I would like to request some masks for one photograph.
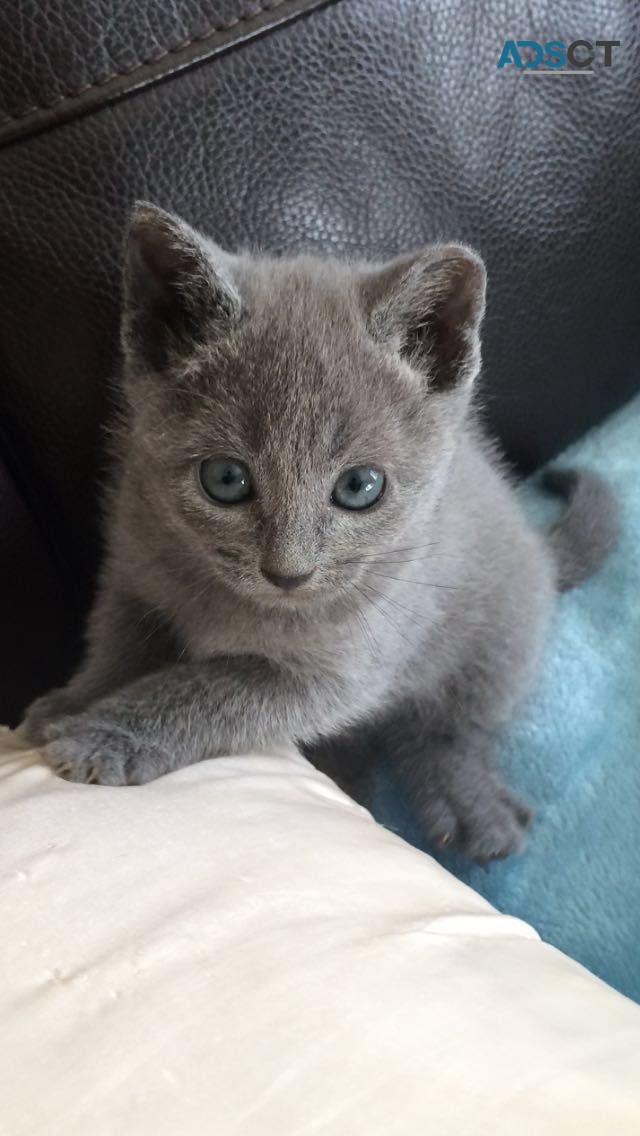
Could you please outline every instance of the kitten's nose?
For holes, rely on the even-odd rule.
[[[270,571],[262,566],[261,571],[264,577],[277,587],[286,590],[291,590],[300,586],[309,580],[313,574],[313,570],[304,574],[294,575],[282,575]]]

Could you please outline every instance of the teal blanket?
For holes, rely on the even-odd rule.
[[[625,994],[640,1001],[640,398],[636,400],[565,453],[560,464],[580,465],[598,471],[612,485],[621,505],[623,531],[619,546],[604,568],[587,583],[561,597],[537,690],[505,744],[504,763],[510,784],[535,806],[536,819],[523,854],[483,869],[450,854],[439,854],[441,862],[501,910],[528,920],[541,935]],[[413,843],[424,847],[419,831],[385,773],[380,774],[375,810],[378,819]],[[539,524],[549,519],[551,503],[532,483],[523,488],[528,511]]]

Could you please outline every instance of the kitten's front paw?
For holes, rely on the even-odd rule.
[[[505,789],[499,796],[488,802],[476,813],[466,818],[463,827],[462,850],[474,861],[483,864],[495,859],[503,859],[521,851],[524,846],[526,833],[533,820],[533,813],[525,804]]]
[[[46,743],[43,754],[47,762],[58,775],[69,781],[115,786],[143,784],[160,776],[171,768],[171,763],[166,753],[147,739],[136,737],[133,732],[102,721],[94,720],[87,714],[63,718],[50,723],[44,729]]]
[[[28,708],[20,727],[25,739],[38,747],[44,743],[47,727],[53,720],[75,712],[79,709],[75,699],[69,694],[67,688],[57,688],[36,699]]]
[[[449,794],[437,795],[429,802],[425,818],[428,831],[434,843],[440,847],[451,846],[479,864],[484,864],[495,859],[502,859],[522,850],[526,832],[534,818],[531,810],[507,790],[503,789],[497,794],[481,794],[470,800],[453,799]]]

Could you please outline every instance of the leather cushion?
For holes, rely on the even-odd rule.
[[[68,118],[210,56],[230,44],[235,44],[317,5],[324,0],[174,0],[168,5],[146,0],[74,0],[73,6],[63,0],[48,0],[46,7],[37,0],[20,0],[19,49],[17,54],[15,9],[10,5],[0,6],[0,144]]]

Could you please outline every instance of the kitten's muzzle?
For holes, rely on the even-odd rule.
[[[292,590],[297,588],[309,581],[314,574],[314,570],[303,574],[293,575],[283,575],[274,573],[263,567],[261,567],[261,573],[266,579],[275,586],[284,590]]]

